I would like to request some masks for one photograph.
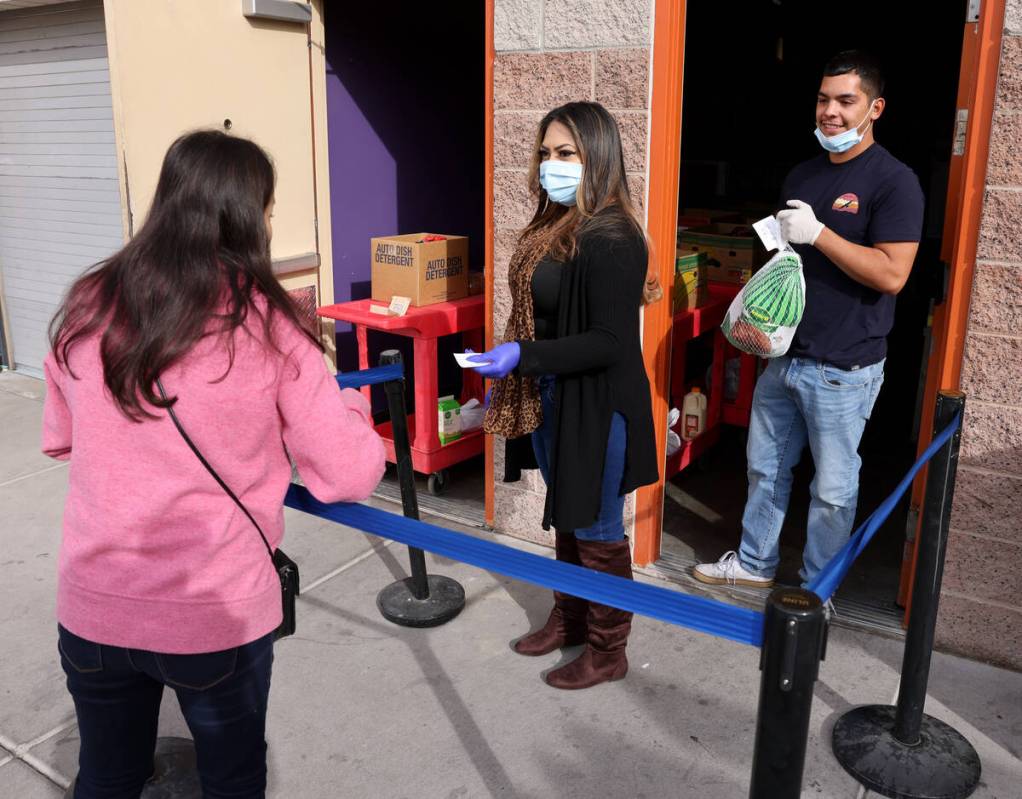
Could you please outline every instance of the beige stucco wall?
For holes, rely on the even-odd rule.
[[[962,390],[968,395],[938,629],[938,645],[965,655],[1022,670],[1022,372],[1022,211],[1022,138],[1018,135],[1022,116],[1022,0],[1008,0],[992,128],[984,204],[963,363]]]
[[[165,150],[178,135],[194,128],[220,128],[230,119],[230,133],[254,139],[272,155],[277,171],[276,202],[272,251],[275,261],[318,252],[321,265],[281,277],[287,289],[315,286],[319,305],[332,301],[328,182],[326,166],[326,115],[322,1],[315,3],[312,26],[244,18],[240,3],[203,0],[104,0],[114,113],[126,233],[140,225],[150,204]]]
[[[652,2],[643,0],[496,0],[494,24],[495,55],[494,74],[494,331],[498,341],[504,330],[511,305],[506,271],[518,232],[528,223],[536,204],[527,191],[526,179],[537,123],[547,111],[568,101],[597,100],[613,113],[621,129],[630,190],[639,207],[645,207],[649,116],[649,87]],[[494,525],[499,531],[541,543],[552,543],[552,535],[540,529],[545,489],[538,471],[525,472],[521,482],[503,484],[503,439],[495,441],[495,484]],[[633,495],[626,506],[626,529],[632,526]]]

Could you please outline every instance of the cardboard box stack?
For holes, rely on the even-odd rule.
[[[755,271],[767,261],[767,254],[752,228],[743,224],[717,223],[679,231],[677,246],[678,255],[697,253],[705,253],[708,279],[714,281],[745,284]]]
[[[678,250],[675,265],[676,270],[673,297],[673,309],[675,313],[685,310],[692,310],[699,307],[705,303],[708,289],[707,282],[707,257],[705,253],[686,253]]]

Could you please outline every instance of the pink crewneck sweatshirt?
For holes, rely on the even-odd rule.
[[[160,418],[136,423],[125,417],[104,387],[98,336],[78,342],[70,351],[70,366],[76,377],[57,365],[51,352],[45,363],[47,386],[41,447],[46,455],[71,462],[58,571],[58,621],[74,634],[98,643],[177,654],[217,651],[248,643],[275,629],[281,621],[280,583],[259,533],[194,456],[164,410],[149,408]],[[372,428],[369,404],[358,391],[339,389],[320,352],[293,325],[277,316],[273,330],[280,354],[266,345],[260,320],[254,318],[234,332],[235,358],[230,371],[225,341],[209,335],[161,378],[168,395],[179,398],[174,410],[194,443],[258,522],[273,549],[283,537],[283,498],[291,479],[290,453],[307,488],[322,501],[355,501],[367,498],[384,474],[384,444]]]

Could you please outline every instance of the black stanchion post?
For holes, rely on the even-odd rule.
[[[452,578],[427,574],[424,552],[419,548],[409,547],[411,577],[393,583],[382,590],[377,597],[377,605],[383,616],[392,622],[403,626],[418,627],[438,626],[455,617],[465,605],[465,595],[462,586]],[[396,465],[401,493],[404,517],[419,519],[419,511],[415,486],[404,394],[404,378],[384,383],[392,426]],[[398,350],[387,350],[381,354],[381,365],[391,365],[403,362]]]
[[[864,786],[882,795],[902,799],[962,799],[972,794],[979,782],[982,766],[974,747],[954,728],[923,713],[933,646],[962,426],[932,458],[928,470],[910,617],[903,659],[897,707],[875,705],[856,708],[840,717],[833,730],[833,750],[841,765]],[[944,430],[959,413],[964,414],[965,396],[959,392],[940,392],[934,418],[934,437]]]
[[[778,588],[771,593],[766,606],[760,668],[762,674],[749,799],[796,799],[800,798],[814,686],[825,650],[827,624],[822,603],[815,593],[799,588]]]

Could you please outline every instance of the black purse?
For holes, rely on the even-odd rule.
[[[198,459],[225,492],[250,520],[262,539],[280,581],[282,598],[283,620],[274,633],[274,640],[294,634],[296,630],[296,598],[300,594],[298,565],[279,548],[275,552],[270,546],[260,527],[248,510],[207,461],[185,431],[172,407],[168,407],[167,411],[177,430]],[[157,378],[156,383],[162,399],[167,400],[161,381]]]

